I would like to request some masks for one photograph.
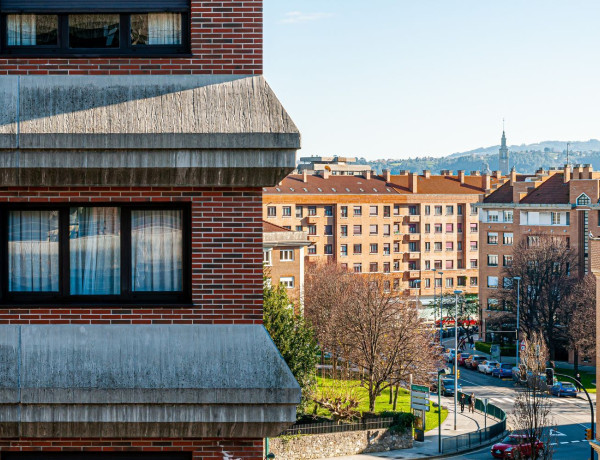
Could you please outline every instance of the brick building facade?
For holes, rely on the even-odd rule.
[[[24,460],[33,455],[62,460],[67,452],[83,452],[89,458],[210,459],[261,460],[264,437],[275,435],[294,420],[301,391],[262,325],[262,188],[276,183],[294,168],[299,132],[262,77],[262,1],[232,2],[188,0],[97,2],[0,0],[1,27],[0,94],[3,109],[0,115],[0,288],[0,456]]]
[[[390,289],[420,298],[422,303],[430,303],[436,294],[461,289],[468,293],[477,294],[479,287],[478,273],[479,239],[477,209],[473,206],[503,181],[499,174],[485,175],[445,172],[441,175],[431,175],[430,171],[393,176],[386,172],[379,176],[367,171],[360,175],[331,175],[327,171],[319,175],[290,175],[276,186],[264,189],[264,220],[291,230],[307,231],[311,243],[306,252],[307,263],[333,261],[352,271],[360,273],[383,273],[391,276]]]

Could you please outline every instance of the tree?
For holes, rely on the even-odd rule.
[[[551,409],[552,399],[546,396],[547,385],[542,377],[545,373],[548,356],[548,349],[544,339],[540,333],[535,332],[526,335],[522,342],[524,349],[520,355],[521,382],[524,386],[517,394],[513,415],[513,428],[517,433],[525,435],[524,443],[529,445],[529,452],[532,452],[531,458],[551,459],[553,454],[550,437],[550,433],[553,423],[551,416]],[[537,448],[537,440],[541,440],[544,444],[544,449],[540,452]]]
[[[567,303],[571,308],[571,312],[565,316],[566,329],[565,329],[569,345],[574,353],[574,372],[577,376],[580,355],[590,355],[594,353],[596,342],[596,286],[594,276],[588,275],[579,281],[572,291]]]
[[[468,343],[474,343],[472,338],[478,326],[477,323],[477,319],[479,315],[479,304],[477,298],[471,295],[458,294],[458,326],[465,332]],[[455,307],[456,295],[449,293],[443,293],[439,302],[441,302],[442,316],[444,318],[452,318],[450,325],[454,325],[452,322],[454,319],[456,311]]]
[[[517,289],[513,281],[514,277],[520,277],[519,289],[520,303],[520,330],[530,335],[535,331],[541,331],[551,358],[554,359],[557,345],[566,343],[565,330],[565,316],[568,312],[566,300],[577,283],[576,273],[571,272],[576,266],[576,253],[570,248],[566,239],[547,235],[530,235],[515,246],[512,264],[502,270],[505,282],[499,292],[500,299],[515,315],[517,308]]]
[[[303,316],[296,313],[284,286],[269,286],[266,282],[263,289],[263,317],[264,325],[302,389],[302,399],[298,411],[299,415],[303,413],[316,384],[316,377],[315,373],[319,350],[316,341],[313,330]]]

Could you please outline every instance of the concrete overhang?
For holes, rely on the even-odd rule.
[[[0,425],[0,437],[25,437],[46,438],[69,437],[229,437],[259,438],[277,435],[295,420],[295,408],[300,400],[300,388],[264,328],[258,325],[0,325]]]
[[[312,241],[309,241],[307,232],[287,231],[278,232],[268,231],[263,232],[263,247],[274,247],[278,246],[299,247],[304,247],[310,245]]]
[[[295,151],[300,148],[300,133],[262,76],[218,76],[208,75],[170,76],[4,76],[0,82],[0,102],[4,110],[0,113],[0,179],[5,186],[124,185],[188,186],[273,186],[295,168]]]

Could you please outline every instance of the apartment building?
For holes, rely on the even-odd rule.
[[[262,324],[263,254],[262,188],[275,184],[295,168],[295,154],[300,145],[300,133],[262,76],[262,1],[227,2],[206,0],[80,0],[0,0],[0,106],[0,160],[2,176],[0,187],[0,453],[3,460],[92,458],[98,460],[150,459],[159,460],[224,459],[263,460],[263,438],[277,435],[295,420],[295,409],[300,400],[300,388]]]
[[[511,281],[502,279],[502,270],[512,262],[514,246],[523,239],[535,234],[547,234],[567,239],[570,246],[578,252],[578,266],[573,267],[574,275],[579,276],[589,273],[589,257],[588,250],[590,236],[600,236],[600,211],[599,199],[600,173],[593,171],[591,165],[566,166],[561,169],[539,170],[533,175],[518,175],[514,170],[510,173],[508,181],[484,199],[480,207],[480,299],[482,307],[482,330],[487,331],[486,322],[497,311],[502,311],[507,308],[498,301],[498,289]]]
[[[295,231],[281,227],[268,222],[263,222],[263,261],[265,269],[265,275],[271,284],[276,285],[282,284],[287,288],[289,298],[295,301],[302,302],[304,293],[304,277],[305,249],[310,243],[306,231]]]
[[[431,303],[435,294],[461,289],[467,293],[479,293],[479,225],[476,204],[504,181],[499,173],[482,175],[448,171],[436,176],[425,170],[422,174],[408,173],[393,176],[386,170],[379,176],[367,171],[360,175],[332,175],[326,172],[320,175],[289,175],[275,187],[263,188],[264,220],[293,231],[307,231],[311,243],[306,252],[306,263],[335,262],[356,273],[382,273],[390,275],[389,289],[419,297],[422,303]]]

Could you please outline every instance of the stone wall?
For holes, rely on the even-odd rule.
[[[392,433],[387,429],[377,429],[373,430],[345,432],[328,434],[288,436],[270,439],[269,449],[278,459],[293,460],[306,460],[374,452],[382,452],[392,450],[411,448],[413,444],[412,436],[410,431],[399,433]]]

